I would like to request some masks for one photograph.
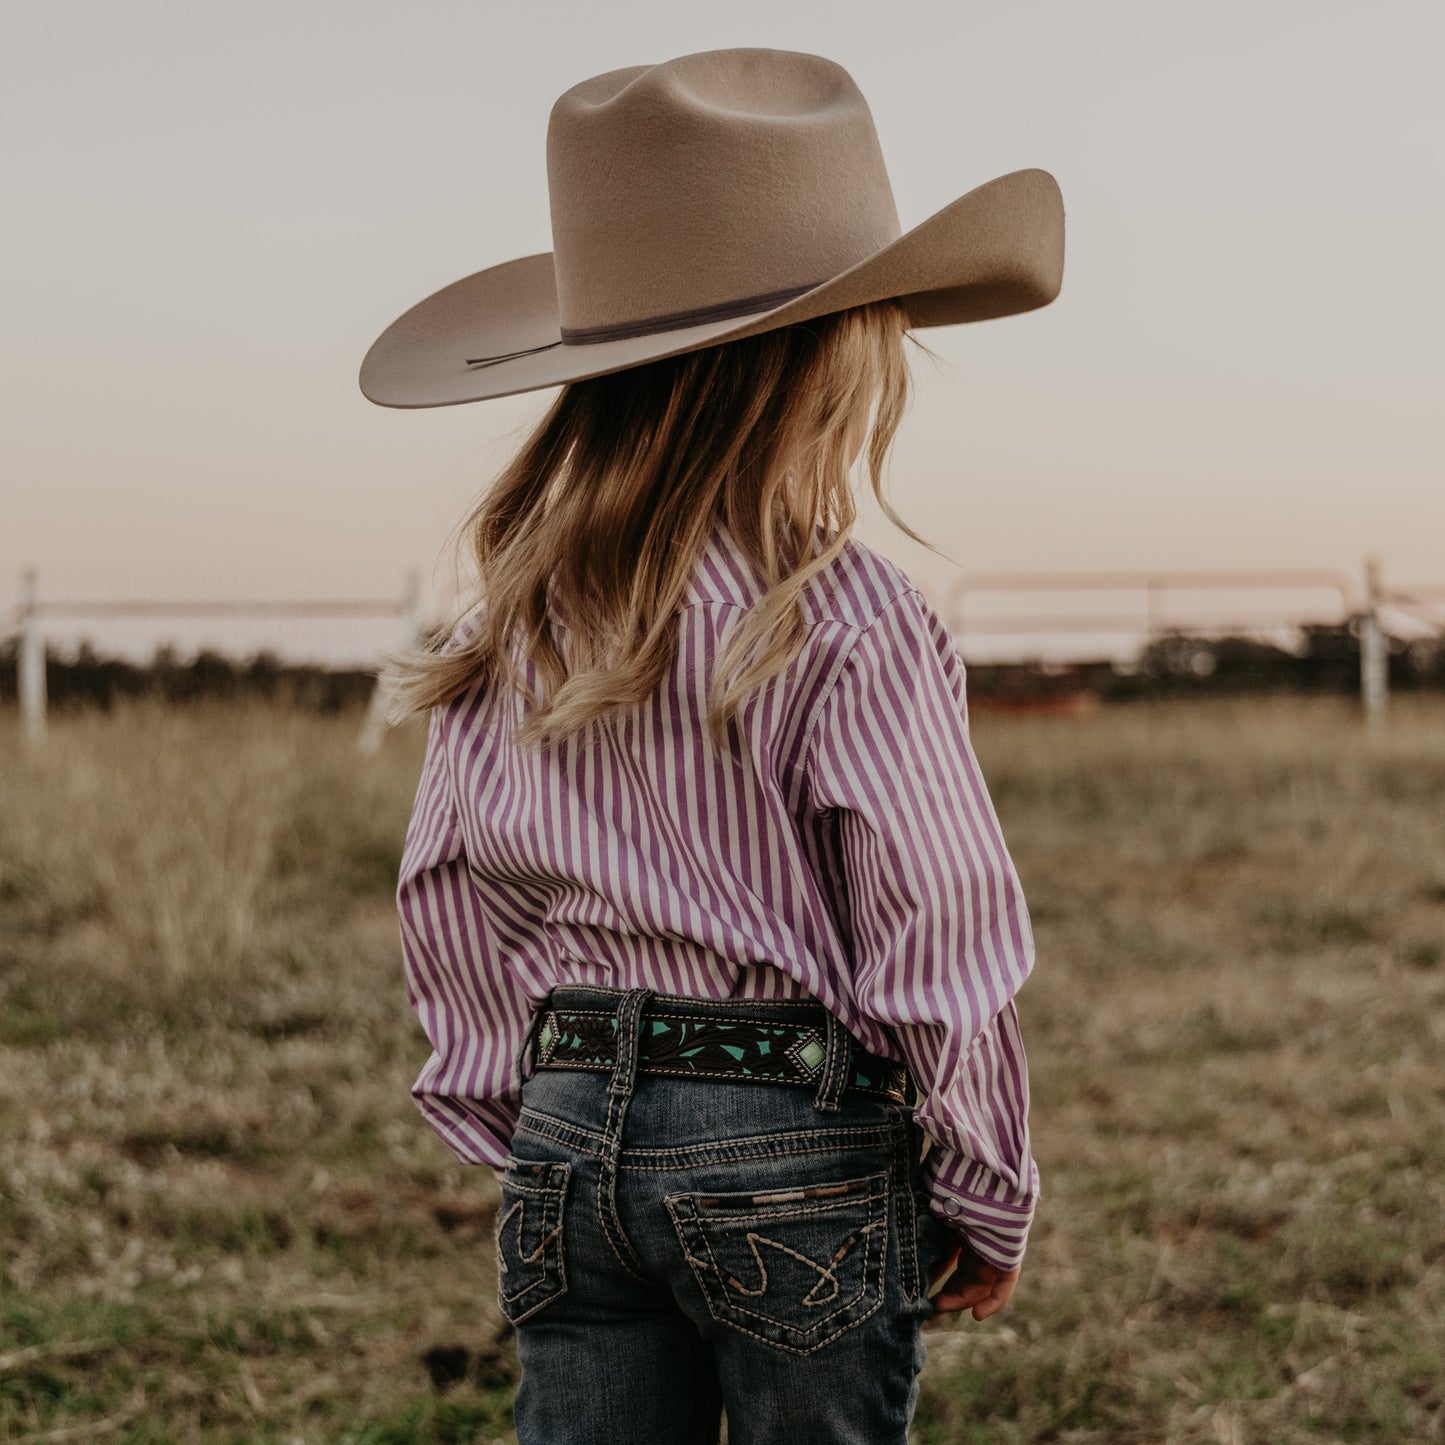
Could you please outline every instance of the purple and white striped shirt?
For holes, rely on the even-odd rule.
[[[408,998],[435,1050],[412,1087],[420,1111],[462,1162],[503,1165],[520,1106],[519,1047],[533,1011],[555,984],[592,983],[722,999],[818,998],[872,1052],[907,1062],[921,1092],[915,1116],[932,1141],[924,1160],[932,1210],[999,1268],[1021,1260],[1040,1185],[1028,1138],[1028,1071],[1013,998],[1033,966],[1034,944],[1025,900],[968,736],[964,666],[943,620],[899,567],[855,539],[803,594],[809,632],[797,659],[744,702],[738,718],[748,755],[711,748],[701,723],[715,658],[764,585],[728,530],[720,525],[709,541],[680,610],[673,668],[651,698],[619,715],[613,734],[585,748],[569,737],[544,754],[512,745],[521,696],[477,685],[430,716],[425,756],[396,893]],[[478,614],[474,610],[446,646],[458,645]]]

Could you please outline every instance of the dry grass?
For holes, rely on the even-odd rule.
[[[1033,1066],[1035,1140],[1047,1191],[1020,1291],[1006,1315],[982,1327],[956,1318],[930,1333],[917,1441],[1376,1441],[1445,1439],[1445,1024],[1445,704],[1402,699],[1382,740],[1364,738],[1349,707],[1329,700],[1134,706],[1081,719],[978,719],[974,735],[1032,902],[1041,964],[1019,999]],[[414,1112],[407,1090],[427,1050],[402,995],[391,887],[421,751],[418,733],[399,734],[368,764],[351,751],[356,719],[239,709],[137,709],[57,721],[41,759],[22,756],[13,717],[0,718],[0,1354],[0,1438],[134,1441],[507,1441],[514,1353],[494,1309],[486,1245],[495,1193],[488,1171],[460,1171]]]

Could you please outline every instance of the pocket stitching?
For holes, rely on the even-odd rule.
[[[506,1168],[503,1188],[521,1195],[541,1198],[543,1205],[541,1275],[509,1297],[502,1293],[500,1272],[497,1287],[498,1303],[504,1316],[515,1325],[565,1293],[568,1287],[565,1262],[564,1208],[572,1171],[570,1162],[514,1160]],[[541,1185],[525,1182],[511,1177],[519,1165],[546,1164],[556,1182]],[[515,1305],[540,1284],[553,1283],[555,1288],[520,1311],[515,1311]],[[515,1211],[510,1209],[499,1217],[494,1236],[499,1257],[501,1253],[501,1229]],[[551,1266],[555,1257],[555,1276]],[[508,1313],[509,1305],[515,1312]]]
[[[698,1190],[664,1197],[686,1256],[713,1319],[777,1349],[801,1355],[817,1351],[872,1315],[884,1301],[883,1277],[887,1260],[888,1170],[866,1177],[868,1189],[859,1195],[850,1195],[826,1205],[808,1206],[788,1212],[788,1217],[863,1202],[868,1206],[867,1221],[859,1232],[865,1236],[863,1277],[858,1294],[805,1327],[787,1324],[732,1301],[724,1289],[723,1305],[730,1313],[719,1313],[715,1290],[702,1272],[711,1269],[713,1278],[720,1280],[726,1271],[718,1264],[706,1231],[701,1228],[701,1218],[753,1218],[753,1212],[730,1215],[719,1212],[709,1215],[682,1217],[674,1205]],[[813,1343],[805,1345],[778,1340],[749,1327],[739,1316],[747,1316],[780,1330],[803,1334],[822,1329],[829,1331]],[[873,1285],[870,1281],[870,1263],[877,1263],[877,1298],[858,1315],[829,1329],[829,1324],[867,1298]],[[689,1249],[685,1231],[689,1225],[696,1233],[710,1257],[705,1262]],[[880,1227],[884,1235],[877,1246],[867,1237]],[[782,1211],[758,1212],[771,1218]],[[881,1212],[875,1208],[881,1198]],[[747,1191],[732,1191],[740,1195]]]
[[[818,1205],[800,1207],[796,1212],[836,1207],[841,1204],[855,1201],[857,1197],[872,1198],[886,1189],[889,1170],[878,1170],[867,1175],[813,1184],[757,1190],[701,1190],[679,1191],[664,1197],[670,1205],[674,1201],[705,1199],[714,1202],[701,1207],[691,1202],[696,1217],[715,1218],[751,1217],[755,1213],[766,1211],[770,1205],[796,1207],[796,1201],[781,1199],[784,1194],[819,1199]],[[835,1190],[844,1185],[847,1191],[830,1194],[826,1198],[816,1193],[820,1189]],[[766,1201],[755,1205],[754,1200]]]
[[[869,1295],[869,1255],[865,1252],[863,1275],[858,1292],[848,1299],[837,1304],[829,1313],[819,1316],[806,1327],[786,1324],[745,1305],[728,1300],[728,1308],[753,1317],[760,1322],[800,1333],[810,1332],[826,1325],[840,1315],[851,1309]],[[864,1197],[868,1206],[868,1221],[858,1233],[865,1235],[870,1234],[881,1225],[886,1225],[886,1209],[883,1220],[875,1220],[873,1216],[877,1195],[871,1194]],[[846,1324],[827,1339],[834,1337],[850,1326]],[[859,1321],[872,1312],[871,1308],[858,1317]],[[865,1242],[865,1250],[871,1245],[871,1240]],[[721,1274],[721,1267],[714,1264],[715,1269]],[[709,1256],[713,1252],[709,1243]]]
[[[540,1276],[511,1295],[501,1294],[509,1302],[514,1303],[539,1285],[550,1282],[553,1277],[550,1267],[547,1248],[555,1239],[559,1257],[562,1242],[560,1224],[548,1230],[549,1213],[546,1206],[547,1202],[543,1191],[526,1191],[544,1194],[543,1215],[543,1239],[538,1248],[543,1271]],[[500,1248],[501,1232],[514,1213],[521,1209],[526,1201],[520,1198],[514,1207],[501,1216],[497,1225],[498,1245],[498,1257],[503,1266],[502,1272],[506,1272]]]
[[[695,1217],[704,1220],[718,1220],[730,1222],[756,1218],[792,1217],[835,1210],[844,1206],[861,1202],[870,1202],[884,1190],[880,1188],[843,1196],[826,1203],[798,1206],[787,1205],[761,1206],[751,1209],[733,1211],[729,1209],[701,1212]]]
[[[753,1317],[760,1322],[803,1333],[808,1332],[825,1325],[839,1315],[852,1308],[867,1297],[869,1288],[868,1271],[869,1256],[865,1252],[863,1276],[859,1289],[855,1295],[839,1303],[827,1314],[820,1315],[806,1327],[786,1324],[745,1305],[729,1301],[729,1308]],[[869,1221],[857,1232],[861,1235],[869,1234],[887,1220],[873,1220],[872,1200],[870,1200]],[[717,1265],[714,1257],[714,1268],[719,1274],[723,1273],[721,1266]],[[712,1256],[711,1244],[708,1255]]]

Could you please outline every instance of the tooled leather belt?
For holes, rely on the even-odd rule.
[[[640,1073],[682,1077],[752,1081],[817,1087],[826,1052],[826,1024],[821,1004],[793,1019],[747,1015],[745,1004],[721,1017],[672,1013],[642,1014],[637,1068]],[[615,1065],[617,1016],[614,1010],[545,1006],[527,1051],[531,1068],[608,1071]],[[911,1106],[917,1095],[905,1064],[868,1052],[852,1040],[846,1092],[857,1092]]]

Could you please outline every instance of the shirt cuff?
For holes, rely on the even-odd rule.
[[[960,1157],[942,1161],[932,1170],[929,1205],[931,1212],[949,1228],[963,1237],[984,1262],[1006,1272],[1022,1263],[1039,1195],[1039,1181],[1036,1163],[1029,1159],[1028,1186],[1024,1191],[1009,1188],[1004,1179],[973,1160]]]
[[[463,1165],[490,1165],[494,1171],[502,1169],[510,1157],[510,1144],[521,1106],[511,1099],[469,1099],[431,1092],[419,1083],[413,1090],[414,1102],[422,1115]]]

